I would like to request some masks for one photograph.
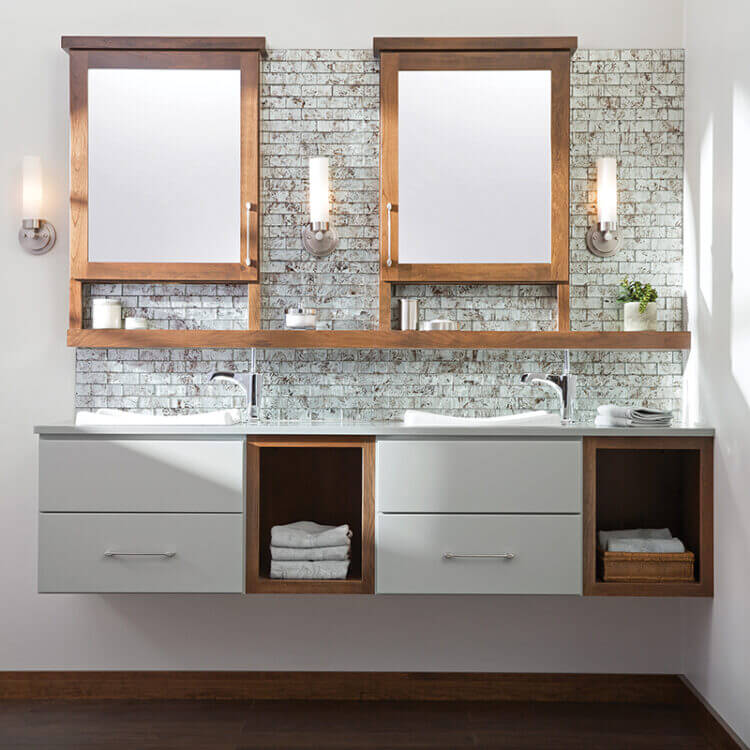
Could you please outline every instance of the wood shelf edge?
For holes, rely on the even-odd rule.
[[[484,51],[565,51],[571,54],[578,48],[578,36],[545,37],[525,36],[514,36],[512,37],[373,37],[373,51],[376,57],[383,52],[423,52],[430,51],[451,52]]]
[[[72,347],[95,348],[278,348],[323,349],[353,348],[358,349],[559,349],[604,350],[690,350],[691,334],[685,331],[671,332],[505,331],[404,331],[370,330],[313,331],[265,330],[101,330],[72,328],[67,331],[67,344]]]
[[[68,52],[72,50],[103,50],[130,51],[143,50],[166,51],[257,51],[266,57],[266,38],[262,36],[244,37],[234,37],[142,36],[61,36],[61,48]]]

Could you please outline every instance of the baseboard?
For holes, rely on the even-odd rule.
[[[742,741],[710,705],[692,683],[683,675],[681,680],[687,690],[686,702],[699,726],[702,733],[706,738],[714,750],[750,750],[746,744]]]
[[[688,691],[678,675],[488,673],[316,672],[161,671],[0,671],[0,699],[112,700],[171,700],[341,700],[522,701],[624,703],[683,705]]]

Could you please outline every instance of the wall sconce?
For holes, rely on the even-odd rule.
[[[334,228],[330,226],[329,209],[329,188],[328,159],[324,157],[311,157],[309,161],[310,223],[304,226],[302,232],[302,242],[305,249],[314,257],[321,258],[330,255],[337,246],[339,238]]]
[[[55,245],[56,233],[52,224],[40,218],[42,206],[42,170],[40,156],[25,156],[23,160],[22,173],[22,225],[18,234],[19,242],[24,249],[33,254],[38,255],[45,254]]]
[[[613,255],[622,247],[622,238],[617,229],[617,163],[615,158],[611,157],[597,158],[597,223],[589,228],[586,235],[586,244],[591,253],[600,257],[608,257]]]

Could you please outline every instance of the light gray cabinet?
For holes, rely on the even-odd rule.
[[[563,440],[440,439],[436,440],[382,440],[377,445],[377,512],[476,513],[580,513],[582,504],[581,481],[581,441]]]
[[[42,512],[192,512],[243,513],[244,443],[243,439],[225,440],[157,439],[152,438],[114,439],[101,438],[61,439],[41,438],[40,443],[39,505]]]
[[[580,594],[582,585],[581,570],[581,523],[578,515],[444,514],[380,514],[378,518],[377,557],[377,593],[508,594]]]
[[[113,439],[106,437],[41,438],[39,460],[39,547],[38,588],[40,592],[242,592],[244,588],[244,439],[138,438]]]
[[[582,594],[582,448],[580,440],[556,439],[447,439],[382,440],[378,444],[376,470],[376,593],[573,594]]]
[[[241,514],[184,514],[104,513],[98,514],[42,513],[39,525],[39,560],[38,583],[40,592],[193,592],[240,593],[243,589],[243,523]]]

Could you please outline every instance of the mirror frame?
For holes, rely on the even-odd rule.
[[[569,164],[570,118],[570,56],[578,44],[575,38],[529,38],[418,39],[374,39],[374,47],[381,59],[380,77],[381,119],[380,259],[381,281],[385,283],[543,283],[566,284],[569,278]],[[551,212],[551,263],[482,263],[398,264],[398,73],[402,70],[549,70],[551,74],[551,145],[552,149]],[[390,233],[392,266],[388,267],[388,205],[389,201],[392,205]]]
[[[93,37],[63,37],[62,46],[70,55],[70,272],[72,281],[124,281],[255,282],[259,280],[260,246],[260,159],[259,136],[260,102],[260,57],[265,54],[265,37],[237,38]],[[241,71],[241,118],[240,129],[241,177],[240,192],[241,210],[236,263],[186,262],[90,262],[88,255],[88,72],[90,68],[231,69]],[[247,202],[253,204],[248,223],[245,207]],[[250,266],[245,261],[248,238],[250,251]]]

